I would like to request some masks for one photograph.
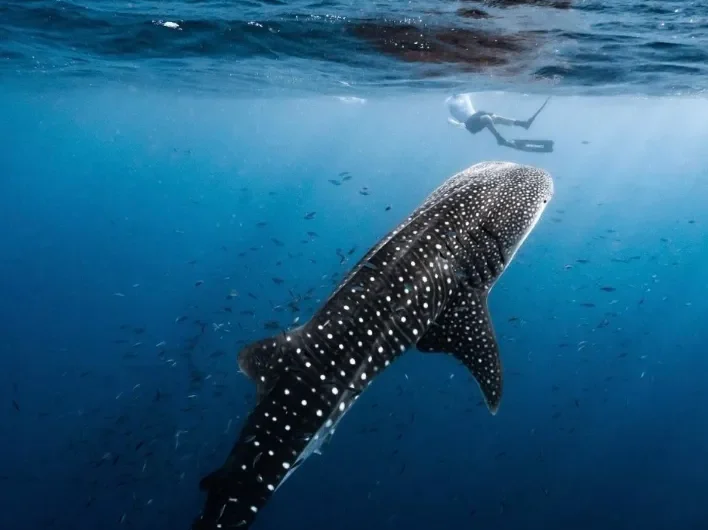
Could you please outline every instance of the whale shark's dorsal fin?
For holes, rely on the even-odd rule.
[[[487,292],[463,283],[457,296],[448,303],[445,309],[430,328],[417,343],[417,349],[422,352],[436,352],[451,354],[468,368],[479,385],[490,412],[496,415],[502,394],[502,382],[501,365],[498,346],[487,305]]]
[[[288,357],[294,352],[291,343],[294,336],[299,333],[299,327],[294,330],[254,342],[241,351],[238,358],[238,363],[241,370],[248,378],[255,382],[257,389],[257,396],[258,402],[275,385],[282,369],[290,364]]]

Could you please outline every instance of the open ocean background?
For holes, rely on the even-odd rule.
[[[361,398],[321,456],[312,457],[276,494],[254,524],[254,530],[468,529],[483,530],[707,529],[708,525],[708,391],[706,385],[708,222],[708,3],[695,1],[309,1],[3,0],[0,11],[0,530],[187,529],[203,505],[198,480],[223,462],[254,399],[254,386],[237,371],[236,354],[243,345],[309,318],[353,264],[448,176],[482,160],[508,160],[540,166],[555,176],[555,198],[489,298],[505,371],[505,394],[496,418],[487,412],[476,384],[450,356],[409,353],[384,373]],[[499,128],[506,136],[555,139],[553,154],[524,153],[497,146],[491,134],[472,135],[448,125],[444,100],[453,90],[474,92],[478,108],[525,120],[551,94],[551,102],[528,132]]]

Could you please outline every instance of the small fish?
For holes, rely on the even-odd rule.
[[[273,277],[272,280],[275,284],[279,285],[284,283],[284,280],[280,278],[276,277]]]
[[[203,280],[200,280],[195,283],[195,287],[197,287],[201,286],[204,282]]]
[[[187,319],[189,317],[185,316],[180,316],[175,319],[175,323],[179,323]]]
[[[114,296],[119,297],[125,297],[125,294],[124,294],[120,292],[116,292],[115,291]]]
[[[333,179],[330,179],[327,181],[334,185],[339,186],[341,185],[341,182],[338,181]]]
[[[606,292],[612,292],[616,291],[616,288],[609,286],[600,287],[600,290]]]
[[[385,211],[390,211],[392,207],[389,205],[388,205],[385,207]]]
[[[305,220],[311,220],[315,217],[316,213],[317,212],[308,212],[304,217]]]
[[[20,411],[20,407],[16,400],[12,400],[12,405],[15,410],[19,412]]]

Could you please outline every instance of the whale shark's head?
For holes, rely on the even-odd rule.
[[[480,226],[499,243],[505,259],[505,263],[509,263],[539,219],[554,193],[553,180],[548,173],[540,169],[508,162],[488,162],[469,167],[471,181],[476,181],[477,185],[472,188],[471,198],[477,202],[476,212]]]

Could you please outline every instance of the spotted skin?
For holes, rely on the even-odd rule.
[[[332,434],[338,422],[373,379],[408,349],[416,345],[420,351],[452,354],[468,368],[478,383],[491,412],[496,413],[501,398],[502,378],[497,342],[487,308],[487,295],[541,215],[553,193],[552,177],[540,169],[503,162],[480,163],[450,178],[434,192],[407,219],[367,253],[308,323],[285,333],[250,344],[239,355],[240,369],[257,383],[258,400],[224,466],[203,479],[200,485],[208,494],[202,514],[193,524],[193,530],[248,529],[274,492],[302,462]]]

